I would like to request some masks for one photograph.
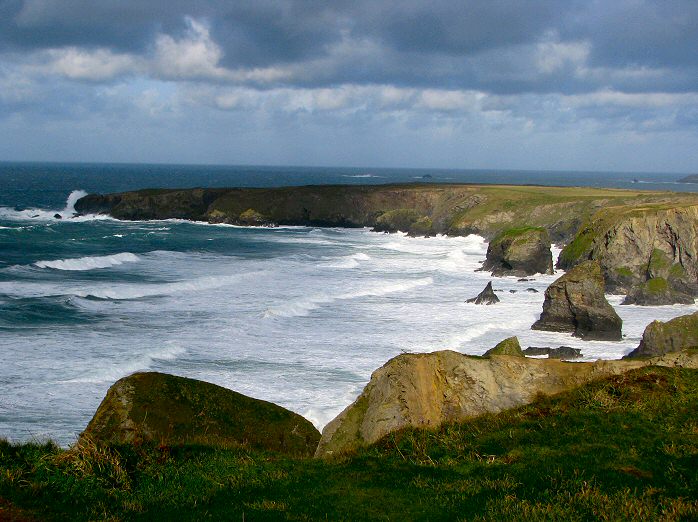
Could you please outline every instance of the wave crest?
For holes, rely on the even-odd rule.
[[[33,264],[39,268],[48,268],[57,270],[74,271],[83,271],[107,268],[120,265],[127,263],[137,262],[141,259],[137,255],[127,252],[105,256],[89,256],[78,258],[73,258],[54,260],[42,260]]]

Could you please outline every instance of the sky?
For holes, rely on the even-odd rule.
[[[0,160],[408,167],[681,172],[698,173],[698,0],[586,0],[423,0],[235,0],[0,0]]]

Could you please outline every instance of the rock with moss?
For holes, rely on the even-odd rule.
[[[479,305],[492,305],[500,302],[500,300],[495,293],[492,287],[492,282],[490,281],[486,286],[481,293],[474,297],[466,300],[467,303],[471,303]]]
[[[481,270],[491,271],[492,275],[499,276],[510,275],[518,277],[532,275],[538,273],[553,274],[553,266],[550,239],[546,229],[538,227],[525,227],[506,230],[497,235],[489,244],[485,262]]]
[[[310,422],[299,415],[274,404],[249,397],[225,388],[201,381],[155,372],[135,373],[121,379],[111,386],[94,416],[81,436],[103,444],[130,444],[151,441],[162,445],[197,444],[211,446],[247,445],[254,448],[298,455],[312,455],[321,435]]]
[[[638,347],[624,358],[642,358],[658,356],[669,353],[698,349],[698,312],[678,317],[666,322],[654,321],[645,328],[642,339]]]
[[[502,355],[519,357],[523,357],[525,356],[521,348],[518,337],[514,336],[500,342],[494,347],[485,352],[484,356],[487,357],[494,355]]]
[[[576,236],[562,251],[558,263],[558,268],[567,269],[586,260],[594,259],[600,262],[609,292],[630,294],[630,300],[637,304],[655,304],[660,301],[667,304],[685,302],[685,296],[698,296],[698,206],[693,203],[680,205],[666,204],[654,204],[637,207],[630,206],[610,207],[600,211],[580,229]],[[658,280],[651,284],[656,291],[659,279],[666,281],[669,290],[653,294],[650,289],[642,285],[653,279]]]
[[[546,289],[542,313],[539,320],[533,324],[532,329],[571,333],[586,340],[621,340],[622,321],[604,296],[604,281],[600,265],[595,261],[589,261],[577,266],[558,279]]]
[[[639,285],[631,289],[625,298],[622,304],[627,305],[632,304],[646,306],[670,305],[675,304],[692,304],[696,301],[692,296],[679,291],[673,288],[665,278],[661,277],[654,277]]]
[[[626,361],[604,361],[572,363],[551,359],[534,359],[523,357],[474,357],[451,351],[441,351],[427,354],[405,354],[395,357],[373,373],[370,380],[359,397],[324,428],[316,453],[317,457],[326,457],[349,452],[373,444],[392,432],[408,427],[423,428],[436,428],[445,423],[458,422],[484,414],[497,412],[530,403],[541,395],[550,395],[574,388],[593,380],[626,372],[647,365],[698,367],[698,355],[689,353],[669,354],[657,359]]]
[[[240,214],[236,220],[236,224],[247,226],[273,226],[274,222],[264,215],[251,208],[250,208]]]

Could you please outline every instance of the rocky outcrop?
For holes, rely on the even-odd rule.
[[[661,277],[654,277],[630,289],[622,304],[627,305],[632,304],[646,306],[656,306],[676,304],[692,304],[696,301],[692,296],[677,290],[671,287],[667,280]]]
[[[552,359],[557,359],[568,360],[580,358],[582,357],[581,349],[565,346],[561,346],[557,348],[545,347],[528,347],[522,352],[526,356],[541,356],[546,355]]]
[[[508,229],[497,235],[489,244],[482,270],[491,271],[493,276],[504,276],[509,275],[518,277],[532,275],[538,273],[553,274],[553,266],[550,238],[546,230],[540,227],[526,227],[524,228]]]
[[[524,353],[521,348],[518,338],[515,336],[506,339],[500,342],[493,348],[487,351],[484,355],[485,358],[493,355],[503,355],[519,357],[524,357]]]
[[[652,357],[684,350],[698,349],[698,312],[692,314],[678,317],[666,322],[654,321],[645,328],[641,342],[637,348],[624,357],[627,359]]]
[[[499,298],[496,295],[492,287],[492,283],[490,280],[482,292],[475,297],[466,300],[467,303],[473,303],[479,305],[491,305],[500,302]]]
[[[99,443],[114,444],[126,444],[145,441],[153,441],[159,444],[170,445],[189,443],[215,446],[248,445],[255,448],[299,455],[313,455],[321,434],[308,420],[275,404],[252,398],[206,382],[154,372],[134,374],[121,379],[111,386],[94,416],[81,436]]]
[[[435,428],[444,423],[461,421],[486,413],[494,413],[532,402],[537,396],[553,394],[577,387],[592,380],[625,372],[649,364],[672,366],[679,365],[694,368],[698,367],[698,356],[683,353],[666,355],[662,358],[645,361],[599,361],[591,363],[570,363],[549,359],[535,359],[505,356],[473,357],[450,351],[441,351],[427,354],[404,354],[392,359],[374,373],[360,396],[324,429],[315,455],[321,457],[342,454],[373,443],[392,432],[406,427]]]
[[[601,211],[579,231],[573,241],[564,248],[559,258],[558,267],[566,269],[590,259],[597,260],[601,265],[609,292],[629,294],[630,302],[637,304],[649,304],[686,302],[686,296],[698,296],[698,206],[694,204],[672,205],[648,205],[640,208],[612,207]],[[666,288],[659,292],[654,292],[659,282],[666,282]],[[642,286],[653,280],[649,287]]]
[[[542,313],[539,320],[532,325],[532,329],[571,333],[586,340],[621,340],[622,321],[604,296],[604,281],[599,264],[595,261],[589,261],[576,266],[549,286],[546,290]]]

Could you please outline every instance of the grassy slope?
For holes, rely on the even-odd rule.
[[[74,520],[103,519],[166,520],[239,519],[342,520],[536,520],[575,520],[604,519],[673,520],[698,518],[698,370],[646,368],[599,382],[552,398],[544,398],[529,406],[459,424],[447,425],[436,431],[408,430],[391,435],[359,454],[333,461],[286,458],[244,449],[164,448],[128,448],[101,450],[88,444],[67,453],[52,446],[0,444],[0,497],[43,518]]]

